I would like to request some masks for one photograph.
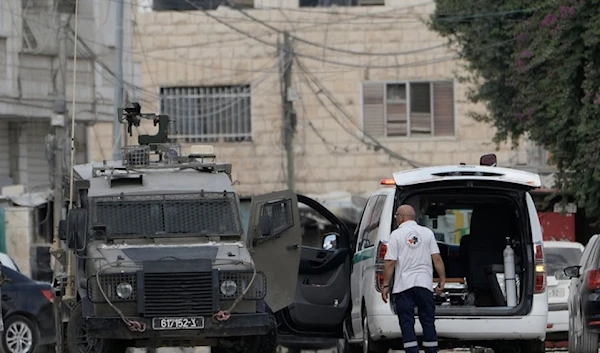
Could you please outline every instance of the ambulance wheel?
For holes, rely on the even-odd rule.
[[[371,337],[368,324],[368,320],[366,316],[363,319],[363,342],[362,353],[386,353],[390,350],[379,342],[376,342],[371,339]]]

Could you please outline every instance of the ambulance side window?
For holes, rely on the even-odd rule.
[[[377,236],[383,209],[386,201],[386,196],[379,196],[372,213],[370,225],[368,227],[366,233],[365,231],[365,236],[367,240],[365,243],[365,247],[374,246],[377,242]]]
[[[356,251],[360,251],[364,248],[363,245],[365,233],[365,228],[368,226],[373,209],[376,202],[377,196],[371,196],[367,202],[359,225],[357,229],[357,244]]]
[[[359,251],[373,246],[370,241],[369,237],[374,228],[374,226],[378,228],[379,219],[381,214],[382,209],[382,205],[385,199],[385,196],[377,195],[370,198],[369,199],[365,209],[358,232],[358,239],[357,251]]]

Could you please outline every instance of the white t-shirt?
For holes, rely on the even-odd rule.
[[[387,250],[384,260],[396,260],[394,282],[392,293],[398,293],[414,287],[422,287],[427,289],[433,291],[433,274],[432,255],[440,252],[433,231],[428,228],[421,226],[414,221],[407,221],[402,224],[395,230],[391,233],[389,241],[387,245]]]

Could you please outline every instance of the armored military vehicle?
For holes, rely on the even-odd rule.
[[[68,352],[115,353],[124,352],[127,347],[212,346],[212,352],[272,353],[276,349],[277,329],[275,313],[291,304],[294,296],[300,253],[300,227],[296,194],[286,191],[252,198],[249,235],[244,235],[239,199],[232,185],[230,164],[217,162],[212,146],[193,146],[191,154],[183,156],[179,145],[170,143],[167,135],[169,116],[142,113],[138,103],[124,110],[123,121],[127,123],[130,136],[132,126],[139,126],[141,119],[149,119],[159,126],[158,135],[139,135],[138,145],[122,148],[122,160],[74,166],[73,206],[60,226],[61,239],[65,242],[67,272],[63,280],[55,281],[58,300],[67,303],[67,324],[64,335]]]

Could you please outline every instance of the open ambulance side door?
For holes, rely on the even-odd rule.
[[[266,302],[272,311],[276,312],[292,304],[295,296],[298,270],[300,262],[302,239],[300,219],[296,194],[289,190],[286,190],[253,197],[251,203],[251,210],[248,231],[248,243],[256,269],[263,272],[267,279],[267,289]]]

